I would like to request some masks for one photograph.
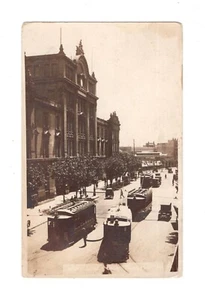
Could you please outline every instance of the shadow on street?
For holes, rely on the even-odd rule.
[[[129,257],[129,245],[125,244],[119,244],[114,245],[108,241],[103,240],[99,249],[98,255],[97,256],[98,262],[101,262],[105,264],[118,263],[126,262]]]
[[[44,244],[41,248],[41,250],[50,251],[61,251],[67,248],[69,248],[73,246],[73,245],[79,241],[84,237],[82,233],[75,236],[73,240],[68,242],[64,241],[58,241],[55,243],[48,243]],[[93,231],[91,229],[88,233],[88,234]],[[83,246],[79,248],[83,248],[86,246]],[[89,240],[87,239],[87,241],[91,241]]]
[[[163,216],[163,217],[159,215],[158,216],[158,221],[163,221],[161,222],[165,221],[163,222],[169,222],[171,220],[171,216],[165,216],[167,217]]]
[[[79,239],[74,241],[70,243],[62,242],[58,242],[58,244],[50,243],[49,242],[43,245],[40,249],[46,251],[61,251],[67,248],[69,248],[74,245],[77,241],[81,239],[80,237]]]
[[[172,266],[170,271],[173,272],[177,272],[178,270],[178,248],[177,246],[177,251],[176,251]]]
[[[33,235],[33,234],[37,231],[33,229],[29,229],[28,233],[27,231],[27,236],[29,237]]]
[[[167,239],[166,243],[177,244],[178,242],[178,232],[171,232],[167,238]]]
[[[150,213],[152,210],[151,206],[149,209],[141,211],[132,215],[132,221],[135,222],[140,222],[144,220]]]

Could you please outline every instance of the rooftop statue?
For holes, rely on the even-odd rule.
[[[84,55],[83,47],[82,43],[82,39],[81,41],[80,39],[79,46],[76,46],[76,55]]]

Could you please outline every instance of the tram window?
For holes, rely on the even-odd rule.
[[[76,219],[75,222],[77,228],[80,224],[80,217],[79,216],[80,215],[76,216]]]

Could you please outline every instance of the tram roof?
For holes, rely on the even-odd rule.
[[[65,215],[73,215],[78,213],[83,210],[85,210],[85,209],[94,205],[92,202],[84,201],[82,201],[82,202],[74,204],[73,206],[67,208],[61,209],[60,209],[56,212],[60,215],[62,214]]]
[[[129,197],[133,198],[136,197],[134,198],[142,199],[146,197],[147,189],[144,189],[140,187],[141,188],[131,190],[128,194],[128,198],[131,198]]]
[[[111,207],[108,211],[108,216],[106,217],[110,218],[112,216],[115,218],[123,218],[132,219],[132,216],[131,211],[127,206],[121,205],[116,205],[118,206]]]

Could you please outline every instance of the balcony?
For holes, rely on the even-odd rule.
[[[78,138],[81,139],[86,139],[85,133],[78,133]]]
[[[74,133],[72,131],[68,131],[67,133],[67,137],[72,138],[74,137]]]

